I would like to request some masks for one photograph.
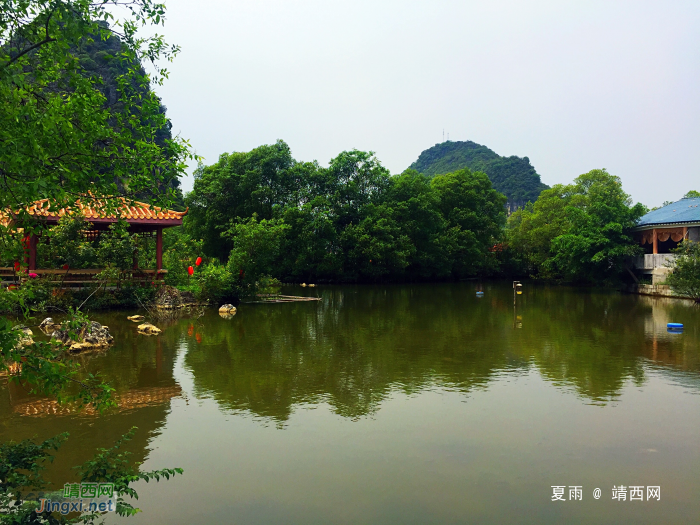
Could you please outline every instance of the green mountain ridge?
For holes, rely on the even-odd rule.
[[[493,188],[507,196],[508,206],[511,210],[524,206],[528,201],[535,201],[542,191],[550,187],[542,183],[539,175],[531,164],[528,157],[502,157],[487,147],[470,141],[446,141],[423,151],[415,162],[408,167],[431,177],[440,174],[453,172],[465,168],[486,173],[493,184]]]

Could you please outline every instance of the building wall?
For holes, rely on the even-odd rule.
[[[700,242],[700,227],[690,227],[688,230],[688,239],[696,242]]]

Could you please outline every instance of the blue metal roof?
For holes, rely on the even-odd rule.
[[[685,198],[678,201],[650,212],[640,218],[637,224],[638,227],[663,224],[688,223],[700,223],[700,198]]]

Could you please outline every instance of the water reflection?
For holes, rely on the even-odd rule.
[[[224,321],[209,313],[193,337],[193,326],[188,329],[186,365],[193,374],[197,396],[214,398],[224,410],[246,411],[278,421],[287,420],[295,405],[326,401],[339,415],[354,418],[374,413],[391,390],[413,393],[437,387],[463,391],[487,387],[493,377],[535,367],[543,377],[591,402],[603,404],[617,397],[626,380],[642,386],[647,359],[691,373],[689,381],[697,386],[698,356],[698,333],[687,332],[680,337],[665,332],[666,319],[690,320],[699,313],[689,303],[610,293],[588,293],[554,287],[530,287],[519,297],[513,330],[512,292],[505,286],[487,285],[484,299],[477,299],[468,285],[428,286],[322,288],[323,300],[320,304],[249,305],[233,319]]]
[[[550,382],[581,397],[584,401],[603,404],[616,398],[626,381],[643,386],[647,364],[673,369],[690,388],[697,389],[700,364],[697,321],[700,310],[687,301],[575,290],[558,287],[526,285],[515,306],[509,285],[485,285],[483,298],[476,297],[470,284],[371,287],[329,287],[306,292],[322,295],[323,301],[310,303],[247,305],[234,317],[222,318],[213,310],[200,317],[172,317],[162,324],[163,335],[149,339],[135,333],[135,325],[125,319],[126,313],[116,312],[96,317],[111,329],[117,344],[104,355],[82,357],[86,370],[98,370],[116,388],[121,412],[165,403],[181,393],[172,371],[177,346],[184,345],[186,368],[192,372],[195,396],[214,398],[224,411],[246,411],[281,423],[287,420],[296,405],[326,402],[343,417],[355,418],[375,413],[392,390],[412,394],[428,389],[445,388],[462,392],[487,388],[492,378],[535,369]],[[27,397],[18,386],[5,389],[11,413],[23,415],[72,415],[71,407],[58,407],[54,401]],[[687,327],[683,335],[666,332],[667,322],[683,322]]]
[[[93,456],[97,448],[109,446],[135,425],[139,429],[134,438],[124,449],[132,453],[135,461],[143,462],[148,455],[150,440],[161,431],[170,410],[170,400],[182,394],[180,386],[174,378],[175,347],[166,340],[136,336],[134,325],[125,319],[125,314],[120,312],[99,316],[100,322],[109,326],[117,344],[105,352],[82,355],[76,358],[87,371],[98,371],[116,390],[117,409],[100,415],[90,408],[79,410],[70,405],[58,405],[54,400],[27,394],[29,388],[4,380],[0,389],[0,441],[30,438],[46,439],[67,431],[71,436],[49,469],[48,478],[61,485],[65,482],[74,481],[76,474],[72,467],[82,463]]]
[[[184,513],[228,512],[230,499],[239,497],[236,516],[260,523],[329,521],[341,507],[352,522],[379,522],[352,513],[369,502],[387,513],[383,522],[426,522],[443,512],[464,523],[462,511],[493,518],[493,508],[505,509],[496,522],[516,521],[525,507],[531,523],[567,522],[538,501],[567,472],[578,473],[573,483],[610,483],[621,473],[637,470],[627,483],[640,483],[650,471],[649,483],[696,490],[697,398],[682,394],[700,392],[700,310],[688,302],[526,284],[513,310],[512,283],[484,285],[484,298],[477,298],[472,283],[461,284],[294,289],[287,292],[317,294],[324,300],[312,303],[242,305],[236,316],[226,319],[209,310],[203,317],[169,318],[158,337],[141,337],[125,311],[94,315],[96,320],[110,327],[117,343],[105,353],[81,358],[86,371],[98,371],[116,388],[120,408],[108,414],[79,413],[29,395],[18,385],[0,387],[0,440],[37,436],[40,440],[69,430],[71,436],[48,475],[58,485],[75,480],[73,468],[135,426],[140,430],[128,447],[136,461],[153,460],[151,467],[182,466],[187,470],[183,480],[144,490],[143,502],[190,498],[193,489],[204,505],[172,510],[177,516],[145,512],[144,522],[173,522]],[[679,516],[691,515],[692,496],[680,497]],[[684,334],[668,334],[666,322],[685,323]],[[508,489],[512,507],[502,507],[502,491]],[[622,395],[627,403],[622,411],[616,407]]]

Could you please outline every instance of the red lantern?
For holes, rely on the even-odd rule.
[[[69,266],[67,263],[62,266],[63,270],[69,270]]]
[[[197,266],[201,265],[202,261],[202,258],[200,257],[199,256],[196,260],[196,266]]]
[[[14,264],[14,268],[15,272],[19,272],[20,270],[20,264],[19,262],[15,262]]]
[[[188,273],[191,277],[194,273],[194,268],[191,266],[189,266],[187,272],[188,270]]]

